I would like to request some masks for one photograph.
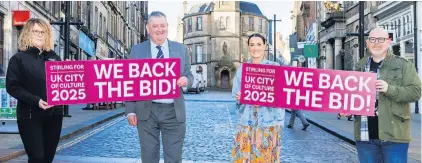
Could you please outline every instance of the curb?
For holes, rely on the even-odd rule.
[[[91,129],[110,120],[120,116],[124,115],[124,110],[123,110],[121,108],[114,110],[115,111],[109,113],[84,122],[80,124],[76,124],[68,127],[63,130],[62,129],[60,141],[65,140],[71,138],[76,135]]]
[[[315,119],[311,117],[312,118],[307,117],[306,114],[304,114],[306,119],[308,120],[308,122],[329,133],[336,137],[337,137],[346,142],[354,146],[355,146],[356,142],[353,135],[345,132],[343,131],[338,130],[334,127],[328,124],[323,122],[319,122]],[[287,112],[290,114],[291,111],[290,111],[286,109],[286,113]]]
[[[63,140],[69,139],[79,134],[91,129],[108,121],[117,117],[124,115],[124,111],[120,108],[109,113],[81,123],[82,124],[76,124],[68,127],[64,129],[62,129],[60,138],[60,142],[65,141]],[[26,154],[23,144],[15,146],[9,149],[11,153],[5,156],[1,157],[0,158],[0,162],[2,162],[10,160],[23,155]]]
[[[9,154],[2,157],[0,157],[0,162],[4,162],[12,159],[23,155],[26,154],[25,150],[23,149],[6,149],[6,152],[9,153]]]
[[[205,90],[208,91],[219,91],[226,92],[230,92],[233,90],[229,88],[222,88],[210,87],[206,87]]]
[[[185,99],[185,101],[201,102],[237,102],[234,100],[210,100],[196,99]]]

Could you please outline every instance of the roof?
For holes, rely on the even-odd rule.
[[[265,17],[262,13],[258,6],[255,4],[250,2],[240,1],[239,4],[241,14],[248,14],[260,16]],[[214,3],[212,2],[210,3],[206,3],[198,4],[193,6],[188,13],[188,15],[194,15],[198,14],[211,12],[213,9],[212,5],[214,5]]]
[[[193,6],[188,13],[189,14],[204,13],[211,11],[211,6],[210,4],[212,3],[201,3],[203,4],[198,4]]]
[[[240,6],[241,14],[252,14],[260,16],[264,16],[257,5],[253,3],[249,2],[240,1]]]

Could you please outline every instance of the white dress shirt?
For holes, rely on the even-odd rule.
[[[161,45],[161,49],[163,53],[164,57],[165,58],[169,58],[169,47],[167,39],[166,39],[164,43]],[[159,51],[156,44],[150,40],[151,48],[151,54],[153,59],[157,58],[158,53]],[[154,102],[158,103],[162,103],[169,104],[174,103],[174,99],[161,99],[157,100],[151,100]],[[132,115],[137,115],[134,113],[130,113],[126,115],[128,117]]]
[[[164,58],[170,58],[169,53],[169,47],[167,39],[166,39],[164,43],[161,46],[160,44],[161,48],[162,52],[163,52]],[[152,57],[153,59],[157,58],[157,56],[159,51],[156,44],[150,40],[151,47],[151,51]],[[154,102],[160,103],[164,103],[169,104],[174,103],[174,100],[172,99],[160,99],[158,100],[151,100]]]

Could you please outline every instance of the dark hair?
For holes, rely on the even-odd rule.
[[[266,43],[266,41],[265,37],[258,33],[256,33],[251,35],[250,35],[247,42],[249,44],[250,39],[253,37],[257,37],[261,38],[264,44]]]

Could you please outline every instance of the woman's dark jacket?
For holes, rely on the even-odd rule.
[[[39,108],[39,100],[41,99],[47,101],[46,83],[45,62],[48,61],[61,61],[60,57],[53,51],[43,51],[40,55],[40,49],[32,47],[25,51],[20,51],[11,57],[9,63],[6,75],[6,90],[10,95],[18,100],[17,107],[17,119],[26,119],[37,118],[45,116],[58,115],[63,116],[63,106],[56,106],[52,108],[46,110]]]

